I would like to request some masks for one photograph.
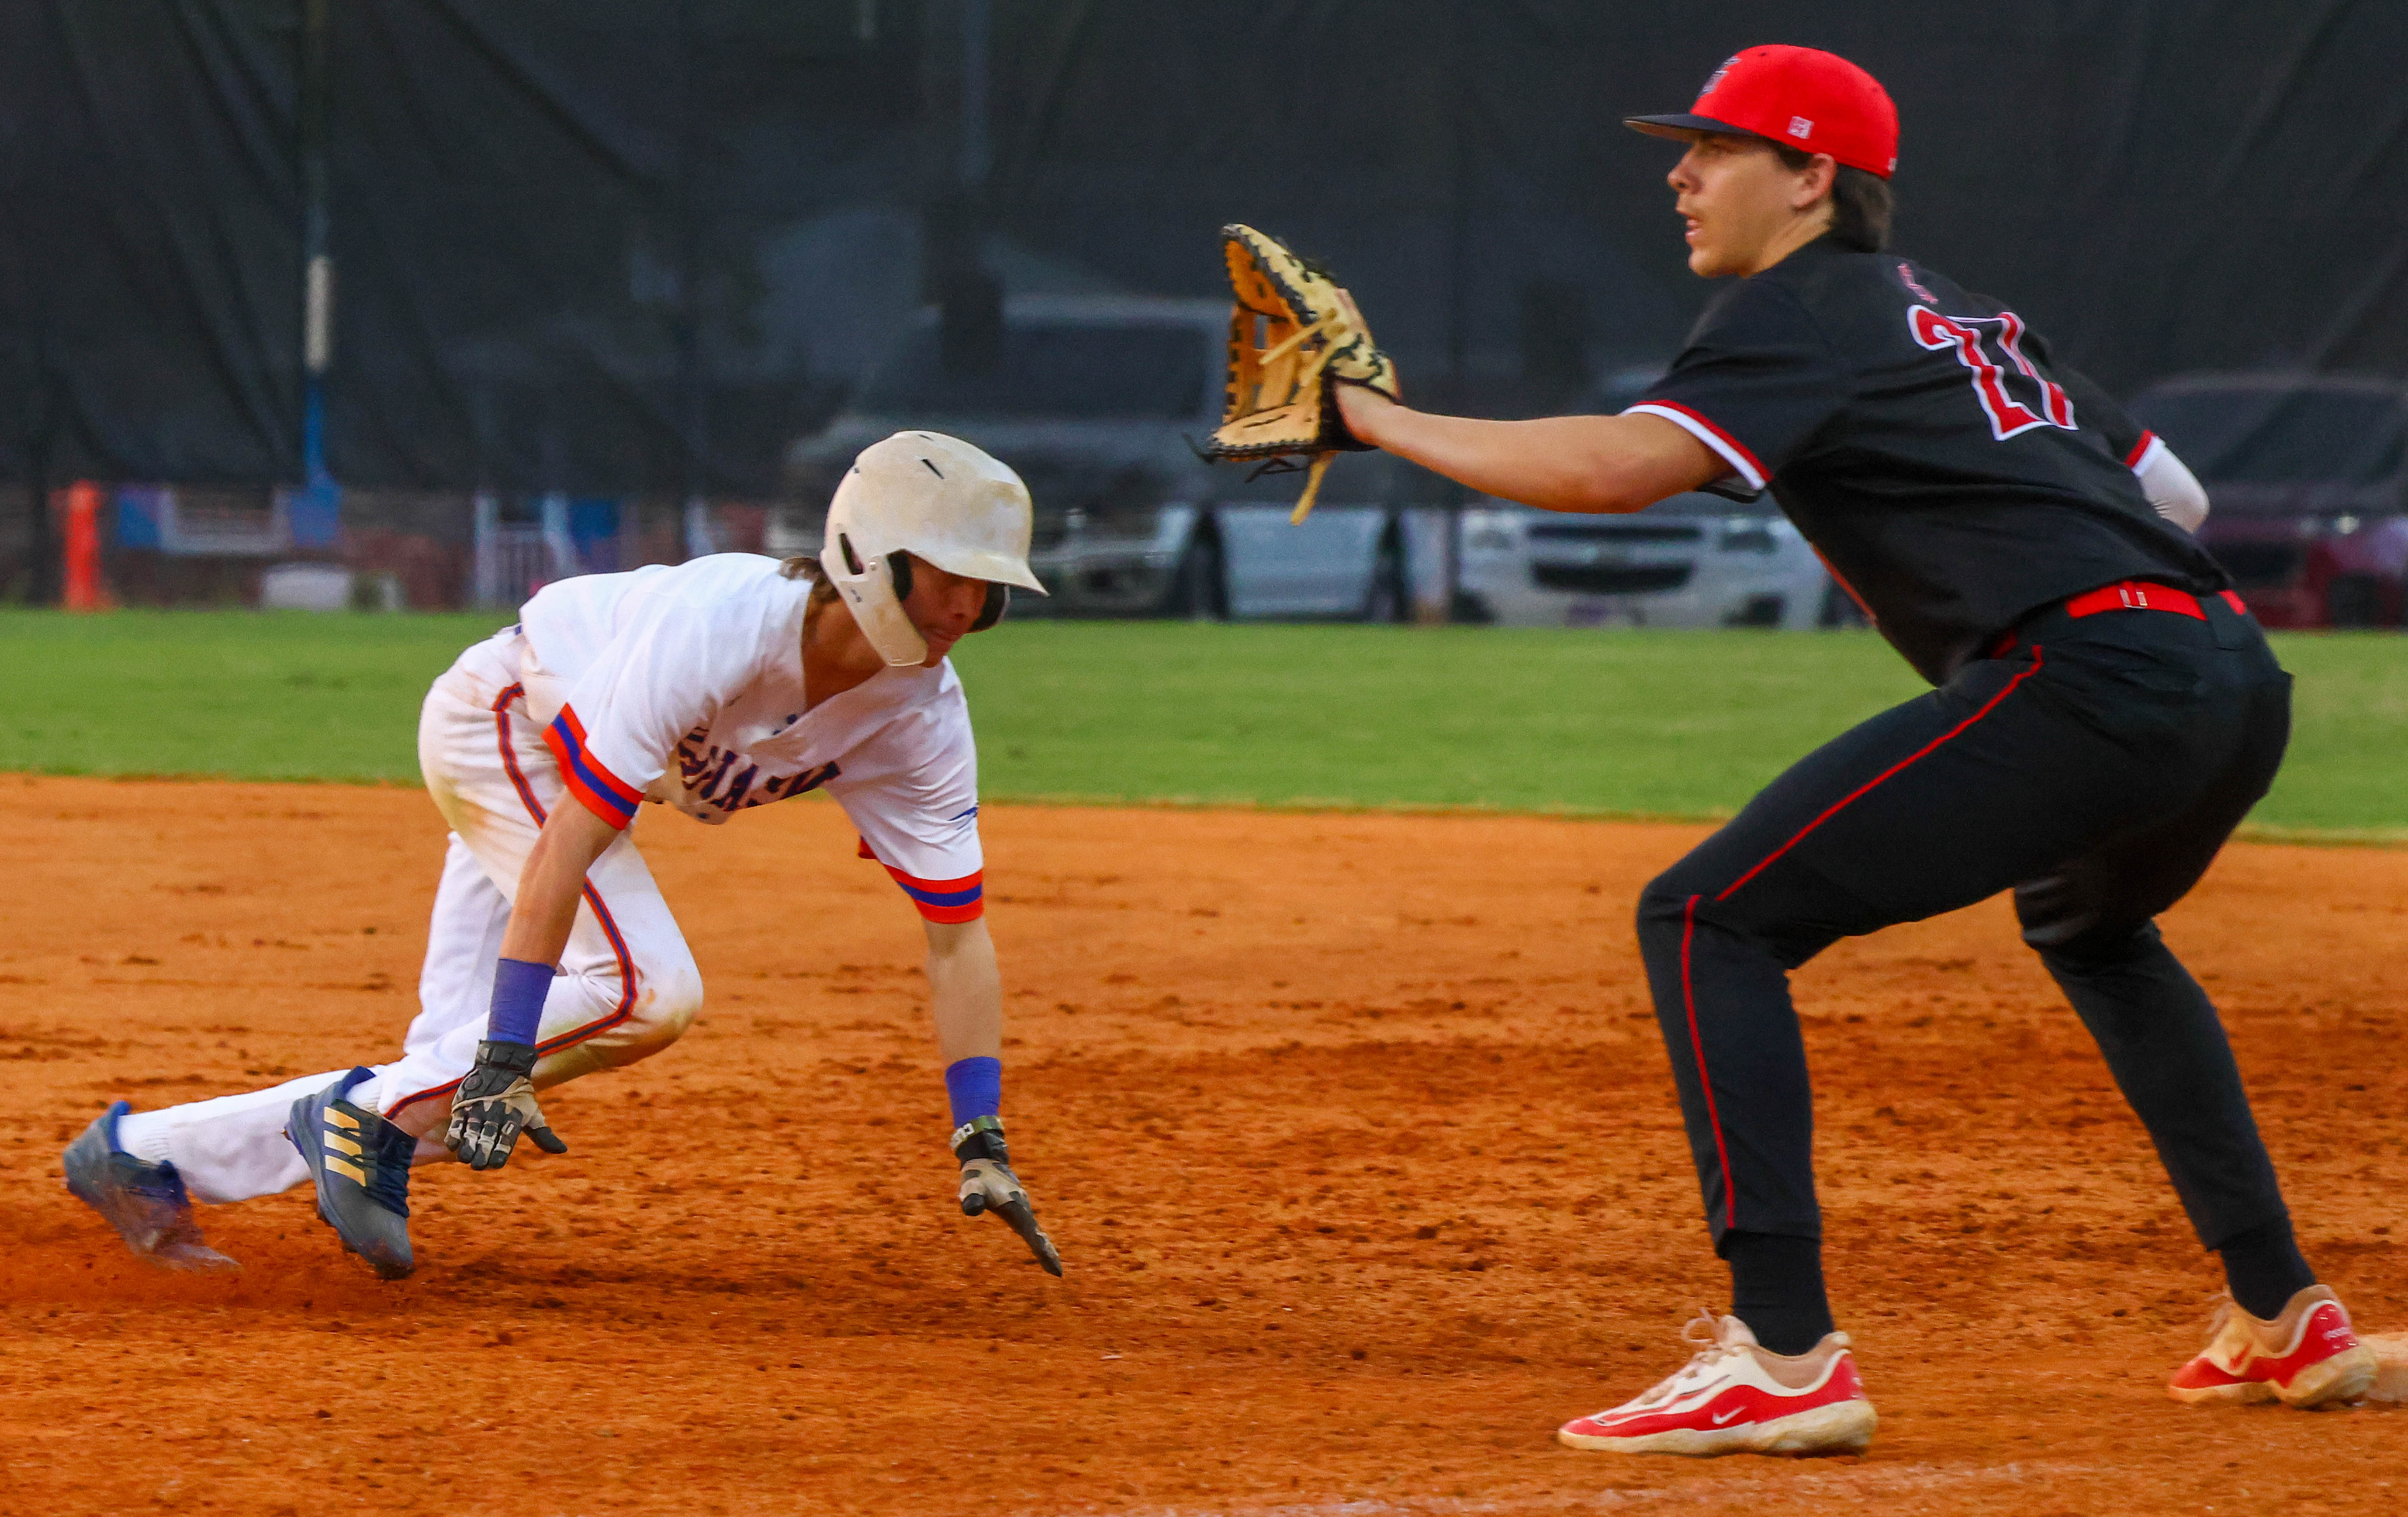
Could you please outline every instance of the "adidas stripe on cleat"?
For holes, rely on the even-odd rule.
[[[1831,1333],[1805,1355],[1783,1356],[1764,1351],[1739,1319],[1703,1314],[1684,1332],[1684,1340],[1704,1346],[1679,1372],[1627,1404],[1566,1424],[1556,1437],[1569,1447],[1606,1452],[1709,1456],[1736,1453],[1803,1455],[1858,1453],[1868,1445],[1878,1423],[1863,1393],[1846,1335]]]
[[[2361,1399],[2372,1388],[2379,1369],[2377,1354],[2357,1338],[2345,1309],[2330,1287],[2319,1284],[2297,1292],[2274,1320],[2258,1319],[2229,1299],[2219,1305],[2208,1348],[2176,1372],[2167,1387],[2172,1398],[2194,1405],[2234,1405],[2276,1400],[2300,1409]]]
[[[418,1143],[415,1138],[389,1122],[341,1098],[372,1072],[357,1067],[323,1092],[294,1102],[284,1132],[298,1151],[316,1185],[318,1216],[336,1231],[347,1250],[365,1258],[383,1279],[405,1279],[415,1267],[407,1226],[408,1169]]]
[[[117,1122],[130,1110],[129,1103],[118,1100],[65,1149],[62,1163],[68,1190],[108,1221],[134,1252],[164,1267],[193,1271],[238,1270],[237,1262],[206,1245],[179,1175],[172,1163],[147,1163],[122,1150],[117,1141]]]

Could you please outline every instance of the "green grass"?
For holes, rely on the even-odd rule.
[[[2258,829],[2302,829],[2408,837],[2408,638],[2395,633],[2277,635],[2273,639],[2279,657],[2295,677],[2293,737],[2283,772],[2251,820]]]
[[[81,616],[8,608],[0,615],[0,770],[102,775],[192,774],[274,780],[417,780],[416,715],[428,685],[465,647],[509,620],[494,614],[400,616],[233,611],[124,611]]]
[[[1004,794],[1288,805],[1399,805],[1687,816],[1730,810],[1813,740],[1917,690],[1913,674],[1865,636],[1793,637],[1715,633],[1567,632],[1476,628],[1030,623],[965,644],[956,655],[980,725],[982,789]]]
[[[1813,744],[1921,687],[1898,658],[1870,634],[1602,632],[1023,622],[968,640],[957,655],[980,729],[986,796],[1286,806],[1456,807],[1653,816],[1720,816]],[[120,612],[92,617],[0,611],[0,770],[415,781],[415,710],[428,680],[500,617]],[[2408,836],[2408,637],[2349,634],[2279,638],[2282,658],[2300,678],[2291,762],[2253,821],[2261,828],[2330,835]]]

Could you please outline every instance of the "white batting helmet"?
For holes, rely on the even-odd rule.
[[[1011,586],[1047,594],[1027,565],[1032,528],[1032,506],[1026,487],[1013,470],[969,443],[930,431],[897,432],[864,451],[839,483],[827,514],[822,565],[866,637],[892,666],[918,665],[927,659],[926,642],[900,604],[910,593],[910,554],[948,572],[989,582],[987,603],[972,630],[983,630],[1002,618]]]

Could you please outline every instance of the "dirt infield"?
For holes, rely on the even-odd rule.
[[[1931,1511],[2015,1514],[2398,1510],[2408,1496],[2408,1414],[2193,1411],[2162,1397],[2162,1374],[2196,1347],[2216,1280],[2096,1055],[1995,903],[1839,948],[1799,978],[1817,1078],[1833,1288],[1884,1423],[1869,1457],[1821,1462],[1623,1460],[1555,1447],[1555,1423],[1634,1394],[1680,1362],[1682,1322],[1718,1289],[1627,922],[1634,893],[1697,829],[1543,821],[992,808],[989,894],[1010,988],[1007,1114],[1068,1277],[1041,1276],[1000,1225],[954,1214],[939,1079],[921,1022],[915,920],[827,803],[778,806],[715,832],[648,813],[640,832],[711,988],[701,1023],[665,1056],[562,1089],[546,1105],[575,1152],[482,1178],[451,1166],[417,1172],[418,1276],[388,1286],[342,1255],[298,1194],[204,1213],[212,1239],[248,1266],[231,1281],[163,1276],[139,1265],[57,1184],[57,1150],[113,1095],[152,1107],[385,1055],[407,1022],[442,837],[414,791],[0,779],[0,1510],[754,1513]],[[2167,929],[2223,1005],[2313,1258],[2373,1331],[2408,1326],[2407,852],[2249,847],[2234,850]]]

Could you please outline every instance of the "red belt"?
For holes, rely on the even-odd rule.
[[[2080,618],[2115,610],[2151,610],[2172,612],[2205,621],[2205,614],[2198,598],[2174,587],[2146,581],[2126,580],[2071,597],[2061,604],[2068,616]],[[2217,593],[2235,613],[2247,614],[2247,607],[2236,593],[2229,590]]]
[[[2134,610],[2169,612],[2204,621],[2207,617],[2198,597],[2173,587],[2143,580],[2125,580],[2070,597],[2059,604],[2069,618],[2083,618],[2106,612]],[[2236,593],[2229,589],[2217,593],[2235,613],[2247,615],[2247,606]],[[2017,635],[2012,630],[2000,638],[1987,656],[1999,657],[2016,644]]]

